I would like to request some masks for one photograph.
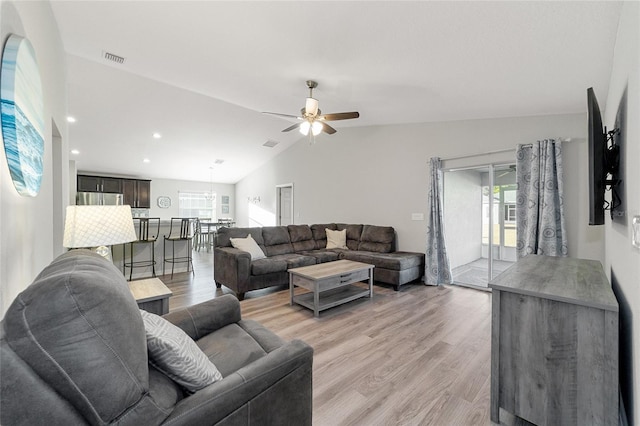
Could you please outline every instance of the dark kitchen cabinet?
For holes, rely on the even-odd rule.
[[[129,205],[133,208],[151,208],[150,180],[146,180],[101,176],[85,175],[79,174],[77,177],[77,192],[84,192],[123,193],[124,205]]]
[[[142,208],[151,208],[151,198],[150,187],[151,181],[147,180],[137,180],[137,199],[138,203],[137,207]]]
[[[124,204],[128,204],[133,208],[150,208],[150,180],[122,179],[122,185],[124,197]]]
[[[101,178],[96,176],[91,176],[77,175],[77,192],[99,192],[100,186]]]
[[[118,178],[86,175],[77,175],[77,192],[94,192],[117,193],[122,193],[122,179]]]

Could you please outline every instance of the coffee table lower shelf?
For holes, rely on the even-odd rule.
[[[369,289],[362,288],[355,285],[350,285],[327,291],[319,293],[318,311],[325,310],[354,300],[363,297],[369,297],[370,293]],[[293,296],[293,301],[298,304],[315,311],[314,297],[314,293],[312,292],[302,294]]]

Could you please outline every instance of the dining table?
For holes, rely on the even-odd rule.
[[[200,220],[200,233],[205,237],[205,241],[207,252],[210,251],[214,244],[215,239],[215,235],[220,227],[231,227],[235,226],[235,221],[230,220],[206,221]]]

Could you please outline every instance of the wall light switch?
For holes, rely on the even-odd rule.
[[[632,220],[632,245],[637,248],[640,248],[640,216],[634,216]]]
[[[424,213],[412,213],[411,218],[414,221],[420,221],[424,220]]]

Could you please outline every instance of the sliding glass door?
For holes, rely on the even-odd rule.
[[[514,164],[491,165],[444,171],[444,214],[446,243],[453,274],[454,284],[486,288],[489,281],[501,273],[516,260],[515,250],[516,238],[515,205],[516,176]]]

